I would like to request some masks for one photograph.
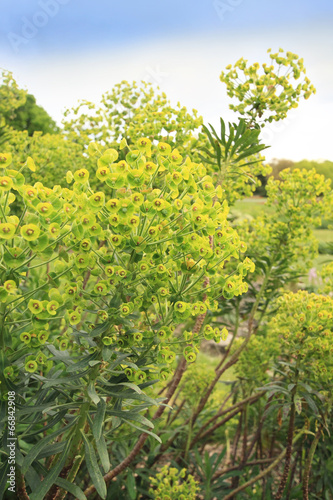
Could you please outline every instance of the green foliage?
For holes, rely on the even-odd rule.
[[[281,171],[287,168],[294,169],[301,169],[311,170],[315,169],[318,174],[323,175],[326,179],[330,179],[333,183],[333,162],[326,160],[325,161],[303,160],[296,162],[289,160],[276,160],[271,161],[270,164],[272,168],[272,174],[274,178],[278,178]]]
[[[14,110],[8,110],[8,112],[3,114],[6,124],[16,130],[27,131],[29,136],[32,136],[34,132],[39,131],[44,134],[49,133],[57,133],[59,130],[54,121],[42,107],[36,104],[36,100],[34,96],[27,93],[25,102]]]
[[[12,128],[7,130],[6,142],[4,148],[13,155],[14,167],[19,170],[26,161],[28,156],[33,159],[35,166],[35,171],[31,173],[27,172],[24,174],[28,183],[33,184],[42,178],[45,186],[51,188],[55,185],[67,186],[66,177],[68,170],[74,171],[82,167],[88,168],[93,177],[95,170],[95,161],[83,156],[84,150],[81,145],[66,139],[63,135],[54,133],[50,134],[43,134],[40,132],[36,132],[30,137],[26,131],[18,131]],[[96,185],[99,180],[94,176]]]
[[[55,186],[51,190],[39,182],[29,185],[20,171],[10,168],[11,155],[2,155],[0,161],[5,168],[0,179],[1,193],[1,213],[0,234],[2,249],[1,297],[2,307],[2,329],[1,344],[5,354],[5,367],[13,367],[1,377],[2,392],[14,382],[20,395],[25,398],[26,405],[19,414],[31,413],[34,419],[42,420],[52,428],[54,409],[63,417],[62,408],[70,409],[73,415],[60,431],[69,442],[63,467],[71,466],[78,447],[82,441],[81,431],[86,424],[90,429],[85,444],[88,470],[101,496],[105,496],[104,481],[98,472],[96,449],[103,464],[103,445],[100,441],[101,431],[107,421],[98,415],[102,404],[105,416],[124,421],[136,428],[138,424],[153,428],[152,424],[140,414],[142,408],[157,402],[141,392],[140,385],[166,376],[177,354],[182,354],[190,361],[195,360],[195,353],[203,335],[191,329],[175,334],[175,326],[185,321],[191,326],[197,316],[215,308],[215,287],[233,287],[229,295],[242,294],[244,273],[230,276],[222,271],[225,259],[239,259],[243,244],[235,234],[226,251],[211,248],[211,241],[218,239],[222,229],[228,230],[226,205],[216,200],[217,193],[204,168],[188,159],[184,162],[177,151],[164,152],[161,144],[156,148],[147,140],[128,152],[126,160],[118,161],[118,151],[109,149],[98,155],[96,174],[109,189],[110,195],[90,189],[88,170],[83,168],[67,175],[67,181],[73,184],[72,189]],[[26,445],[29,449],[23,473],[31,466],[36,470],[43,463],[36,459],[42,447],[57,435],[57,431],[43,439]],[[44,398],[52,398],[53,404],[29,405],[35,396],[33,385],[41,390]],[[11,207],[17,196],[24,208],[19,216],[11,214]],[[211,287],[204,291],[204,282],[208,273],[211,277]],[[33,430],[36,437],[43,430],[39,426]],[[27,160],[27,166],[34,170],[34,163]],[[106,398],[111,398],[111,403],[105,408]],[[95,153],[95,146],[91,145],[89,152]]]
[[[64,128],[69,137],[85,145],[94,140],[101,144],[112,147],[122,138],[126,138],[124,146],[133,144],[140,138],[148,137],[151,141],[167,142],[173,149],[178,148],[181,154],[188,153],[193,141],[192,134],[202,123],[202,117],[198,117],[196,109],[190,113],[178,103],[176,108],[171,106],[164,93],[157,93],[151,84],[144,82],[139,83],[122,81],[102,97],[101,102],[98,106],[86,101],[81,102],[77,107],[65,112]]]
[[[257,335],[252,337],[246,349],[241,354],[235,368],[236,375],[244,381],[246,382],[248,391],[250,392],[260,386],[270,381],[270,377],[269,372],[272,367],[272,361],[278,357],[280,345],[278,337],[270,333],[267,335]],[[235,344],[235,349],[243,342],[240,338]]]
[[[266,209],[255,218],[229,216],[229,206],[244,196],[250,196],[270,170],[261,157],[260,126],[267,121],[282,119],[301,97],[309,97],[315,90],[307,79],[297,86],[295,82],[304,72],[303,61],[293,54],[270,54],[274,64],[288,71],[284,77],[271,66],[247,65],[242,59],[221,78],[227,84],[229,96],[240,99],[237,109],[243,117],[236,123],[227,124],[221,119],[221,131],[202,125],[202,118],[178,104],[173,108],[163,93],[156,92],[150,85],[122,82],[103,97],[100,105],[84,102],[65,114],[64,131],[32,132],[26,123],[28,111],[17,111],[26,98],[9,73],[3,74],[0,114],[22,117],[21,131],[2,122],[0,194],[0,417],[2,457],[1,478],[7,477],[6,416],[10,396],[15,390],[17,410],[17,481],[32,500],[76,498],[118,498],[122,500],[145,498],[270,498],[277,482],[285,486],[291,462],[287,495],[295,499],[310,486],[314,498],[331,486],[327,476],[315,490],[309,470],[314,456],[315,482],[321,473],[315,454],[317,445],[321,457],[331,414],[332,331],[332,264],[322,267],[323,296],[298,290],[298,275],[307,271],[318,249],[311,229],[333,212],[330,181],[308,167],[284,169],[278,178],[268,180]],[[216,350],[223,339],[223,353],[203,364],[195,362],[202,340],[214,341]],[[244,72],[246,82],[234,84],[239,70]],[[0,478],[0,497],[7,487]],[[40,113],[29,97],[32,113]]]
[[[326,179],[330,179],[332,184],[333,182],[333,162],[328,160],[320,162],[315,161],[301,160],[303,161],[295,162],[292,167],[292,168],[296,168],[310,170],[315,169],[318,174],[323,175]]]
[[[247,127],[245,120],[240,120],[238,124],[228,124],[229,131],[227,132],[225,123],[221,117],[220,122],[220,136],[210,124],[209,129],[203,125],[203,130],[207,136],[206,143],[199,139],[197,146],[205,155],[198,154],[199,158],[214,172],[214,182],[223,189],[229,203],[232,204],[238,199],[246,195],[250,197],[259,184],[258,175],[267,175],[270,171],[270,167],[263,164],[263,159],[259,153],[268,147],[260,143],[259,134],[259,130],[252,130]]]
[[[181,392],[181,396],[188,402],[191,408],[193,408],[209,385],[212,381],[215,375],[214,368],[211,366],[204,365],[198,362],[191,365],[186,372],[183,378],[183,384]]]
[[[24,104],[26,100],[26,92],[19,88],[11,72],[9,71],[2,70],[0,80],[0,130],[2,134],[3,128],[6,123],[5,117],[9,117],[13,118],[15,115],[15,110]]]
[[[322,266],[320,274],[321,279],[322,277],[322,285],[320,286],[320,290],[322,293],[329,294],[332,292],[333,284],[333,263],[332,261]]]
[[[291,171],[287,169],[280,174],[281,180],[270,179],[267,187],[268,205],[274,208],[273,213],[265,213],[250,221],[244,220],[237,225],[237,229],[242,238],[248,245],[247,255],[255,261],[257,273],[261,273],[263,268],[270,262],[274,267],[277,275],[282,278],[288,268],[289,273],[293,271],[302,272],[308,268],[317,252],[317,243],[312,233],[312,227],[316,224],[320,224],[321,219],[330,207],[330,183],[314,171],[301,171],[297,169]],[[282,267],[277,266],[279,261]],[[278,284],[273,288],[278,288]]]

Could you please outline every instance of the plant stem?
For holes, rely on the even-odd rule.
[[[296,408],[295,404],[294,399],[296,392],[297,385],[296,384],[292,391],[292,402],[290,416],[289,421],[287,438],[286,457],[284,469],[279,487],[274,500],[281,500],[287,481],[290,467],[292,452],[292,445],[294,428]]]
[[[323,426],[323,424],[321,424],[318,429],[312,442],[310,448],[306,462],[303,474],[303,500],[308,500],[309,498],[309,489],[308,491],[309,484],[309,480],[312,462],[316,448],[320,439]]]
[[[29,500],[29,497],[26,491],[26,487],[23,475],[22,475],[20,470],[17,467],[16,469],[16,478],[17,484],[16,488],[17,498],[20,500]]]
[[[3,356],[5,351],[5,337],[4,332],[5,324],[6,304],[1,302],[0,307],[0,356]],[[0,382],[1,392],[3,392],[3,389],[7,390],[7,382],[1,369],[0,374]]]
[[[83,430],[85,426],[90,406],[90,401],[86,401],[86,402],[82,404],[80,411],[80,415],[71,443],[67,459],[64,466],[59,475],[60,478],[67,478],[67,475],[71,473],[72,468],[75,463],[75,460],[79,452],[82,443],[82,439],[81,430]],[[59,492],[60,495],[64,491],[54,484],[46,495],[45,500],[54,500],[57,496]],[[74,476],[72,482],[75,478]]]
[[[223,500],[231,500],[233,496],[234,496],[261,479],[269,474],[283,459],[285,455],[287,450],[285,448],[281,453],[268,468],[264,470],[259,474],[240,486],[236,489],[231,492],[224,497]],[[293,439],[293,444],[295,444],[299,438],[300,438],[303,433],[303,431],[302,431]]]
[[[205,432],[203,432],[209,425],[215,421],[220,417],[231,412],[236,409],[237,410],[236,414],[242,410],[242,406],[248,403],[252,403],[256,401],[265,394],[261,391],[260,393],[250,396],[239,402],[219,412],[213,417],[206,422],[200,429],[194,438],[191,444],[191,449],[197,441],[210,434],[217,428],[221,425],[221,423],[217,424]]]
[[[225,371],[238,361],[238,357],[247,345],[250,339],[253,332],[253,328],[254,318],[256,313],[262,297],[267,287],[273,265],[273,263],[267,271],[266,275],[261,286],[261,287],[251,311],[248,322],[248,330],[243,342],[242,343],[239,348],[235,351],[226,364],[221,367],[216,373],[215,377],[211,383],[208,387],[205,394],[199,402],[198,406],[193,415],[193,419],[192,420],[194,424],[198,416],[203,409],[209,398],[215,386]]]

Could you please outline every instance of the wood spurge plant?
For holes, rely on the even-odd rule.
[[[315,90],[309,79],[294,84],[305,71],[302,59],[290,52],[271,54],[272,63],[287,70],[283,77],[273,66],[255,64],[249,67],[243,58],[221,75],[230,95],[241,102],[231,107],[240,114],[238,122],[226,124],[221,117],[219,131],[179,104],[173,108],[163,93],[156,92],[152,85],[122,82],[104,96],[99,106],[85,101],[64,114],[64,129],[51,128],[31,134],[14,128],[15,111],[25,103],[26,95],[7,71],[3,73],[0,92],[6,99],[5,107],[0,101],[0,423],[1,435],[0,498],[42,500],[83,499],[251,499],[332,498],[333,484],[324,474],[318,487],[325,446],[332,446],[329,428],[332,417],[333,314],[331,262],[323,267],[320,288],[311,291],[302,277],[311,266],[319,248],[312,230],[333,212],[330,182],[314,170],[285,169],[277,180],[270,176],[266,186],[268,211],[257,217],[235,217],[231,207],[238,199],[251,195],[271,170],[261,153],[269,146],[261,143],[260,130],[264,122],[283,119],[302,97],[307,99]],[[211,346],[216,355],[205,354],[200,346]],[[246,76],[243,82],[238,81],[240,71]]]

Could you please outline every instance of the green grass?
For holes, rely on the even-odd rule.
[[[240,212],[244,215],[250,215],[253,217],[260,215],[265,212],[268,213],[272,213],[273,210],[272,207],[268,207],[266,204],[266,199],[264,198],[254,197],[256,198],[249,198],[242,200],[238,200],[235,204],[231,211]]]
[[[329,242],[333,242],[333,231],[330,229],[316,229],[312,232],[314,232],[314,236],[317,238],[319,242],[325,243]]]
[[[320,254],[314,259],[313,266],[318,270],[316,271],[320,271],[323,265],[328,263],[332,261],[332,255],[326,254]]]

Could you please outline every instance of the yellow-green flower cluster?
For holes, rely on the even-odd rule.
[[[119,150],[112,148],[99,152],[96,143],[87,148],[97,164],[96,174],[102,186],[95,192],[90,185],[91,174],[83,167],[67,176],[68,187],[55,186],[51,189],[38,182],[26,185],[23,174],[9,166],[10,156],[2,154],[3,176],[8,185],[1,192],[0,242],[2,247],[3,282],[0,289],[12,349],[28,349],[25,368],[28,373],[49,368],[50,351],[45,346],[52,343],[59,351],[69,350],[74,353],[86,351],[92,354],[103,346],[128,351],[150,347],[161,372],[168,370],[176,355],[182,353],[190,363],[195,360],[198,345],[205,334],[191,331],[195,318],[209,310],[214,311],[217,307],[216,298],[222,294],[226,299],[244,293],[247,289],[244,278],[254,265],[249,259],[241,260],[237,271],[230,274],[224,270],[224,261],[239,260],[246,247],[227,221],[228,206],[222,199],[222,190],[214,187],[213,181],[202,164],[183,158],[179,151],[162,142],[156,146],[147,138],[137,140],[133,149],[129,149],[124,159],[120,159]],[[17,198],[24,207],[20,215],[11,215],[11,206]],[[178,323],[186,323],[190,328],[181,335],[173,333]],[[134,369],[132,375],[137,382],[145,378],[145,370]],[[214,338],[218,341],[225,332],[214,331]],[[209,275],[209,287],[204,287]]]
[[[186,474],[186,469],[179,470],[175,468],[167,466],[165,466],[157,473],[155,477],[149,477],[152,487],[149,491],[150,495],[156,500],[168,499],[171,500],[194,500],[197,498],[197,494],[199,490],[198,483],[191,474]]]
[[[275,335],[270,335],[269,331],[267,335],[257,334],[252,336],[245,350],[243,350],[235,367],[235,371],[238,377],[247,385],[250,390],[254,390],[259,386],[264,385],[269,379],[269,372],[272,368],[272,363],[276,360],[280,350],[280,343],[278,337]],[[239,348],[243,341],[243,339],[237,339],[233,347],[233,351]]]
[[[278,310],[268,326],[270,335],[279,337],[281,346],[280,356],[291,358],[300,358],[300,369],[310,377],[321,381],[324,385],[331,382],[333,370],[333,298],[304,291],[299,291],[295,293],[286,293],[277,300]]]
[[[241,104],[231,104],[229,108],[247,117],[252,123],[261,122],[263,127],[264,122],[278,121],[285,118],[289,110],[297,107],[301,98],[307,99],[317,91],[305,75],[304,60],[295,54],[290,52],[284,53],[283,48],[273,54],[269,48],[268,52],[271,60],[269,64],[265,63],[261,65],[257,63],[248,66],[248,61],[242,58],[233,65],[228,65],[225,72],[221,73],[220,80],[227,85],[227,93],[229,97],[238,99]],[[300,77],[304,78],[298,83]]]
[[[237,227],[238,234],[248,245],[248,255],[255,260],[257,255],[260,260],[264,254],[268,258],[288,258],[288,266],[301,271],[308,269],[311,262],[315,256],[318,248],[318,244],[312,233],[313,226],[320,223],[321,219],[330,208],[330,180],[325,180],[324,176],[317,174],[315,170],[286,169],[280,173],[280,181],[270,178],[267,187],[267,204],[274,208],[274,212],[257,217],[251,221],[243,220]],[[261,272],[258,266],[257,271]]]
[[[322,279],[322,283],[320,287],[320,293],[322,293],[332,295],[333,289],[333,262],[330,262],[330,263],[323,265],[322,269],[320,270],[319,275]]]
[[[69,137],[83,145],[87,145],[93,138],[101,143],[105,143],[113,147],[123,137],[128,138],[123,147],[128,143],[132,144],[139,139],[149,137],[150,140],[162,141],[166,137],[174,149],[176,146],[182,153],[190,151],[186,144],[192,141],[191,133],[199,128],[202,123],[202,119],[194,109],[190,114],[186,108],[178,103],[176,107],[170,105],[165,93],[158,93],[150,83],[144,82],[139,83],[122,81],[103,96],[99,105],[84,101],[75,108],[66,112],[64,124],[65,130]]]

